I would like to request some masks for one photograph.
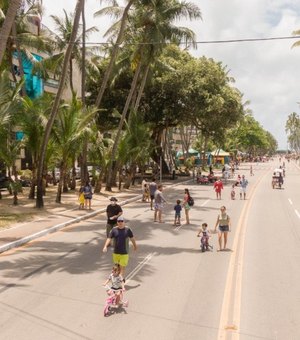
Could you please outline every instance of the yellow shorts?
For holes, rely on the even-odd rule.
[[[113,253],[113,263],[118,264],[123,267],[126,267],[128,265],[129,255],[127,254],[117,254]]]

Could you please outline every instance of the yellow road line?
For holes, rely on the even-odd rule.
[[[218,340],[226,340],[229,336],[234,340],[239,340],[240,334],[240,317],[241,305],[242,283],[243,262],[244,258],[244,252],[246,228],[249,212],[254,198],[254,194],[260,182],[269,172],[262,176],[254,186],[249,194],[250,199],[246,200],[236,227],[236,233],[234,239],[232,248],[233,252],[231,253],[227,276],[219,324]]]

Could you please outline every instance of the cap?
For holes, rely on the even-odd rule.
[[[111,196],[110,201],[118,201],[116,197],[112,197]]]
[[[119,216],[117,219],[117,221],[124,221],[124,217],[123,216]]]

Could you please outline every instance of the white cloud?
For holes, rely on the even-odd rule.
[[[250,100],[250,106],[256,119],[262,124],[265,129],[271,132],[278,141],[279,147],[286,148],[285,123],[289,114],[294,111],[299,113],[300,94],[299,90],[300,68],[300,48],[290,49],[295,40],[274,40],[272,41],[232,43],[222,44],[199,44],[198,50],[190,50],[193,55],[211,57],[227,66],[230,71],[230,76],[234,77],[236,81],[235,85],[244,95],[245,100]],[[190,22],[182,21],[181,25],[188,26],[194,30],[199,41],[290,36],[293,30],[300,29],[300,5],[299,0],[251,0],[247,1],[237,0],[189,0],[199,5],[204,21]],[[95,0],[87,0],[86,9],[88,26],[97,25],[100,31],[97,36],[93,35],[93,41],[105,41],[102,37],[104,32],[109,25],[109,18],[93,18],[94,12],[100,8],[100,2]],[[46,11],[43,21],[47,26],[52,26],[48,16],[52,14],[63,16],[61,0],[42,0]],[[63,1],[63,6],[68,12],[74,10],[77,1]]]

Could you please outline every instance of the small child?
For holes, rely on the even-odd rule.
[[[79,191],[78,199],[79,203],[79,209],[84,209],[84,201],[85,203],[84,193],[82,189],[83,189],[82,187]]]
[[[150,192],[148,184],[144,184],[144,196],[143,200],[147,202],[151,201],[150,200]]]
[[[231,191],[231,199],[234,200],[235,200],[235,186],[233,183]]]
[[[180,222],[181,217],[181,213],[182,209],[181,202],[182,201],[178,200],[177,199],[176,204],[174,207],[175,213],[174,225],[173,223],[174,226],[178,225],[180,226],[181,224],[181,220]]]
[[[208,249],[213,247],[209,245],[210,232],[209,231],[207,228],[208,227],[207,223],[203,223],[197,235],[197,237],[203,236],[201,238],[201,248],[203,244],[206,250],[210,250]]]
[[[119,264],[115,264],[112,269],[112,271],[108,278],[102,285],[107,286],[109,282],[110,284],[111,282],[110,288],[107,289],[107,295],[116,294],[116,306],[117,306],[122,303],[121,299],[123,294],[122,293],[124,289],[124,282],[123,278],[120,273],[120,266]]]

